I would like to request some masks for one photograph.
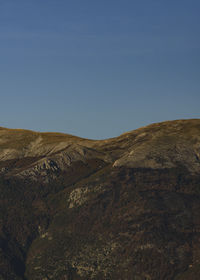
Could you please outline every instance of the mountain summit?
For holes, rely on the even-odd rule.
[[[18,176],[28,176],[32,179],[38,179],[37,176],[46,176],[47,172],[61,171],[74,162],[79,161],[85,162],[89,158],[100,159],[107,163],[112,163],[114,167],[124,166],[128,167],[162,169],[180,166],[187,168],[192,173],[200,173],[200,137],[199,132],[200,120],[178,120],[154,124],[126,133],[118,137],[99,141],[85,139],[66,134],[56,133],[42,133],[25,130],[8,129],[0,128],[0,159],[3,164],[2,173],[6,173]]]
[[[20,280],[73,279],[77,280],[96,279],[143,280],[188,279],[200,279],[200,250],[199,246],[200,218],[200,119],[180,120],[157,123],[125,133],[118,137],[105,140],[91,140],[60,133],[42,133],[25,130],[0,128],[0,209],[0,280]]]

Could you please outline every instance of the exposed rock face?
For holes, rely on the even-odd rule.
[[[200,137],[198,134],[198,126],[193,126],[186,122],[182,121],[177,121],[175,122],[168,122],[160,124],[156,124],[145,128],[140,130],[140,131],[133,140],[128,150],[120,158],[115,161],[114,166],[120,166],[149,168],[160,169],[169,168],[173,168],[179,166],[183,166],[187,168],[190,172],[199,173],[200,171]],[[126,134],[127,138],[132,137],[134,135],[130,133]]]
[[[200,120],[180,120],[155,124],[132,131],[115,138],[99,141],[94,141],[57,133],[37,133],[31,131],[0,129],[0,168],[1,172],[0,197],[0,279],[25,279],[29,280],[54,279],[112,279],[131,280],[200,279]]]

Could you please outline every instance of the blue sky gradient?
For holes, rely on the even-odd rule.
[[[23,128],[41,131],[58,131],[72,134],[88,138],[99,139],[117,136],[122,133],[151,123],[167,120],[187,118],[200,118],[200,16],[200,0],[194,0],[106,0],[56,0],[0,0],[0,125],[12,128]]]

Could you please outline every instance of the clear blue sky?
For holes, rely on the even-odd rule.
[[[41,131],[60,131],[84,137],[98,139],[112,137],[147,124],[167,120],[186,118],[200,118],[200,0],[64,0],[0,0],[0,125],[12,128],[23,128]]]

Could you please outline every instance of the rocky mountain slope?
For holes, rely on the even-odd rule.
[[[118,137],[99,141],[85,139],[61,133],[42,133],[30,131],[0,128],[0,280],[22,280],[73,279],[77,280],[96,279],[142,280],[183,279],[200,279],[200,120],[180,120],[153,124],[124,134]]]

